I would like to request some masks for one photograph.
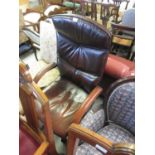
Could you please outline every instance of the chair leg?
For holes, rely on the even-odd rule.
[[[64,144],[65,142],[66,144],[67,140],[66,138],[62,138],[61,140]]]
[[[37,61],[38,61],[37,52],[38,51],[34,48],[33,47],[34,54]]]

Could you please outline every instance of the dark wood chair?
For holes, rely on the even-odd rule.
[[[50,86],[46,87],[43,91],[47,96],[49,100],[50,107],[50,111],[52,115],[53,125],[54,132],[61,137],[65,138],[67,134],[67,130],[70,124],[74,122],[79,123],[81,119],[91,106],[96,102],[96,98],[102,93],[102,89],[99,85],[100,81],[101,82],[104,69],[108,54],[110,50],[111,42],[111,37],[109,33],[101,26],[81,16],[73,15],[55,15],[51,17],[55,26],[57,33],[57,51],[58,59],[57,64],[53,64],[49,65],[46,69],[42,70],[33,80],[37,83],[44,74],[49,70],[57,66],[61,74],[59,78],[52,82]],[[93,61],[93,67],[91,66]]]
[[[126,6],[125,9],[127,9],[129,1],[127,0],[113,0],[113,2],[109,2],[109,0],[107,0],[107,2],[102,1],[104,2],[101,4],[101,8],[100,17],[102,20],[102,24],[106,26],[107,28],[107,22],[109,21],[110,17],[113,17],[113,22],[117,23],[118,21],[119,13],[119,9],[122,2],[126,2]]]
[[[20,137],[19,141],[20,151],[20,155],[29,154],[29,155],[33,154],[38,155],[42,155],[48,153],[55,155],[57,154],[55,146],[54,139],[52,124],[51,116],[50,114],[48,100],[47,98],[38,86],[32,81],[31,77],[28,73],[27,71],[27,67],[24,63],[20,62],[19,65],[19,95],[23,111],[20,115],[20,123],[19,127]],[[44,124],[44,128],[42,130],[42,126],[40,123],[40,119],[37,112],[35,107],[37,103],[40,105],[40,109],[38,110],[42,111],[42,123]],[[23,119],[22,115],[24,115],[26,119],[26,123]]]
[[[134,137],[135,131],[135,86],[134,77],[130,77],[121,79],[112,84],[107,91],[106,96],[104,102],[104,107],[94,112],[94,115],[98,115],[97,119],[94,121],[92,116],[86,114],[82,121],[81,125],[72,124],[69,128],[68,133],[68,155],[72,155],[74,150],[74,154],[86,155],[92,154],[99,155],[134,155],[135,153]],[[97,114],[102,111],[102,116]],[[78,143],[80,139],[83,142]]]
[[[131,52],[135,49],[132,49],[134,44],[135,44],[135,11],[134,9],[130,9],[126,11],[125,12],[121,22],[117,24],[112,22],[111,24],[112,32],[112,53],[119,55],[128,59],[130,59],[132,56],[133,52]],[[132,59],[134,59],[133,57]]]

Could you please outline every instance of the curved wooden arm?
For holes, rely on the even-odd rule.
[[[42,142],[38,149],[35,151],[34,155],[43,155],[47,149],[49,145],[49,143],[45,141],[46,142]]]
[[[135,29],[136,28],[125,26],[120,24],[116,24],[112,22],[111,21],[111,25],[112,29],[117,29],[129,31],[133,31],[134,33]]]
[[[80,140],[83,140],[93,146],[94,146],[95,148],[97,143],[99,147],[100,146],[107,151],[106,155],[112,155],[112,142],[98,134],[88,129],[81,126],[82,125],[74,124],[74,123],[69,127],[68,132],[68,138],[67,151],[67,155],[73,155],[74,149],[76,138],[80,138]]]
[[[102,150],[107,151],[106,155],[134,155],[135,153],[135,145],[133,144],[124,143],[120,143],[114,144],[106,138],[96,133],[95,132],[81,126],[81,125],[73,123],[69,128],[68,131],[68,138],[67,151],[67,155],[73,155],[74,150],[75,146],[76,139],[79,138],[80,140],[84,140],[87,144],[88,143],[96,148],[96,149],[101,151],[102,153]]]
[[[35,31],[38,32],[38,30],[37,30],[39,27],[39,23],[35,23],[25,20],[23,21],[29,24],[27,25],[25,24],[23,28],[30,27],[32,26]]]
[[[25,25],[21,28],[23,29],[29,27],[30,27],[33,26],[31,27],[38,26],[38,23],[33,23],[29,21],[25,21],[27,20],[24,21],[30,24],[26,25]]]
[[[56,64],[54,63],[52,64],[50,64],[46,66],[37,73],[33,80],[35,83],[39,83],[38,82],[44,74],[51,70],[52,69],[56,67]]]
[[[29,13],[36,13],[43,14],[43,12],[41,11],[39,11],[31,9],[27,8],[29,9],[26,9],[26,12],[22,14],[25,15]]]
[[[128,155],[128,154],[133,155],[135,154],[135,144],[123,143],[119,143],[117,144],[113,144],[113,147],[115,154],[119,154]]]
[[[75,114],[73,119],[73,123],[80,123],[80,122],[82,118],[89,109],[95,100],[101,93],[103,90],[100,86],[96,86],[91,92],[85,100],[81,106]]]

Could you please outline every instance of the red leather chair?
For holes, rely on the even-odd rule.
[[[105,69],[105,74],[112,76],[110,77],[118,78],[122,78],[130,76],[134,76],[135,74],[135,63],[126,59],[115,55],[109,54],[107,63]]]
[[[131,76],[135,76],[135,64],[134,62],[118,56],[111,54],[109,54],[107,62],[105,67],[105,71],[103,77],[102,86],[104,89],[105,91],[109,86],[109,85],[118,79],[119,79]]]

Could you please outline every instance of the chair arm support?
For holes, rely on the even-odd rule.
[[[36,13],[43,14],[43,12],[41,11],[39,11],[31,9],[27,8],[29,9],[26,9],[26,12],[22,14],[25,15],[28,13]]]
[[[135,29],[135,28],[130,27],[119,24],[114,24],[116,23],[111,22],[111,25],[112,29],[117,29],[129,31],[133,31],[134,33]]]
[[[68,146],[67,151],[68,151],[67,153],[68,155],[72,155],[74,150],[74,146],[75,144],[76,138],[80,138],[79,139],[84,141],[95,147],[98,143],[98,146],[104,147],[102,148],[106,150],[104,151],[107,151],[106,155],[111,155],[113,150],[112,145],[113,147],[112,142],[98,134],[88,129],[81,126],[82,125],[74,124],[74,123],[69,127],[68,132],[68,141],[67,148]]]
[[[95,147],[101,151],[102,153],[102,150],[107,151],[106,155],[110,155],[114,154],[119,155],[134,155],[135,153],[135,145],[133,144],[123,143],[119,143],[115,144],[110,141],[106,138],[96,133],[95,132],[81,126],[81,125],[73,123],[69,128],[68,131],[68,136],[67,153],[68,155],[72,155],[74,150],[76,139],[78,138]]]
[[[73,123],[78,123],[78,125],[85,114],[89,109],[97,97],[101,94],[103,90],[100,86],[96,86],[90,93],[85,100],[81,106],[75,114],[73,119]]]
[[[43,142],[42,142],[38,149],[35,151],[34,155],[43,155],[47,149],[49,145],[49,143],[45,141]]]
[[[37,73],[33,80],[35,83],[39,83],[38,82],[42,77],[43,75],[52,69],[56,67],[56,64],[54,63],[52,64],[50,64],[46,66]]]

